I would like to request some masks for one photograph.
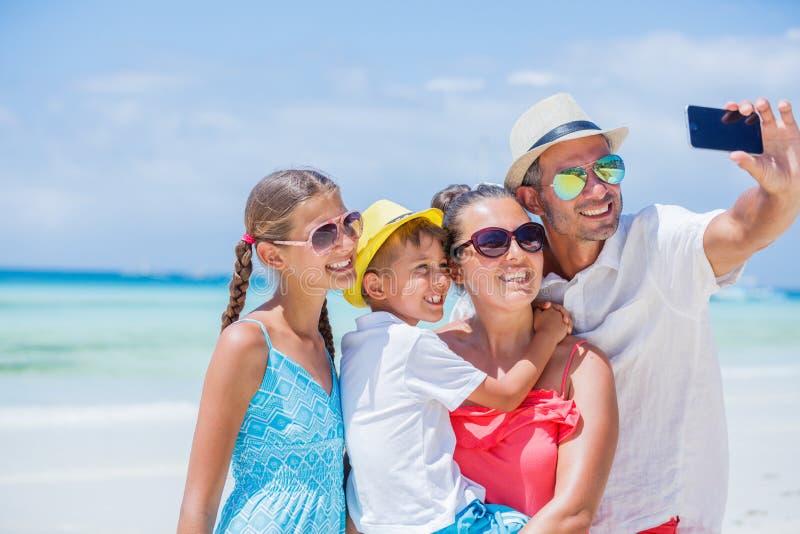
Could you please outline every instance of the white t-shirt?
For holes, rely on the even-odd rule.
[[[433,332],[409,325],[388,312],[374,312],[358,318],[356,330],[343,336],[340,371],[340,384],[346,444],[352,468],[346,490],[349,513],[359,531],[366,533],[429,533],[453,523],[456,513],[473,500],[484,498],[485,489],[461,475],[458,465],[453,459],[455,437],[449,418],[449,411],[459,406],[487,378],[485,374],[455,354]]]
[[[620,414],[619,442],[607,487],[591,530],[592,534],[635,532],[660,525],[675,515],[680,515],[680,533],[720,533],[727,495],[728,448],[720,369],[713,341],[708,305],[710,295],[738,278],[743,268],[716,279],[703,247],[703,235],[708,224],[721,210],[698,215],[676,206],[654,205],[635,215],[624,215],[615,234],[606,241],[597,261],[568,281],[551,272],[543,281],[540,298],[563,304],[574,319],[575,333],[595,344],[610,356],[615,376]],[[455,307],[453,319],[474,313],[467,295]]]

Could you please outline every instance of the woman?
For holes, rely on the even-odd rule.
[[[501,502],[532,516],[530,524],[547,533],[586,533],[600,501],[616,448],[618,421],[613,375],[607,358],[598,349],[570,335],[558,347],[531,393],[518,409],[508,413],[474,406],[462,406],[450,415],[458,441],[455,456],[464,475],[486,487],[486,502]],[[436,196],[433,205],[445,211],[444,226],[448,232],[454,279],[470,296],[475,308],[475,316],[446,325],[438,333],[453,351],[492,377],[502,376],[516,361],[534,334],[532,304],[541,285],[543,253],[532,245],[531,234],[538,231],[514,197],[500,186],[482,185],[466,193],[462,186],[445,190]]]

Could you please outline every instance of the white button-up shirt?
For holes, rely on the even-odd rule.
[[[563,304],[573,317],[575,333],[593,343],[608,354],[614,370],[620,414],[619,441],[608,484],[591,530],[592,534],[635,532],[660,525],[679,514],[681,532],[720,532],[727,495],[728,465],[727,435],[719,364],[713,341],[709,311],[709,296],[722,286],[736,281],[743,268],[716,279],[703,247],[703,235],[708,224],[720,211],[697,214],[676,206],[653,205],[634,215],[623,215],[617,232],[606,241],[597,261],[568,281],[551,272],[543,281],[539,298]],[[470,304],[461,299],[452,318],[469,314]]]

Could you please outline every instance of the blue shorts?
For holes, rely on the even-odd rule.
[[[487,505],[476,499],[458,513],[453,524],[437,531],[432,534],[514,534],[520,531],[528,521],[529,517],[506,506],[491,504]]]

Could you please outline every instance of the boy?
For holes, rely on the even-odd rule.
[[[452,352],[434,332],[416,327],[419,321],[435,322],[442,318],[444,301],[450,285],[448,262],[443,247],[442,213],[436,208],[414,213],[390,201],[380,200],[363,212],[364,230],[359,242],[356,261],[357,283],[343,294],[350,303],[360,307],[370,306],[373,312],[357,319],[357,330],[343,337],[340,379],[346,444],[352,468],[347,484],[347,499],[350,515],[356,528],[363,533],[500,532],[519,532],[528,517],[505,506],[483,505],[484,488],[462,476],[453,456],[455,441],[448,413],[466,401],[505,411],[516,408],[534,385],[558,343],[568,334],[569,324],[556,309],[537,311],[536,333],[525,357],[500,379],[491,378]]]

